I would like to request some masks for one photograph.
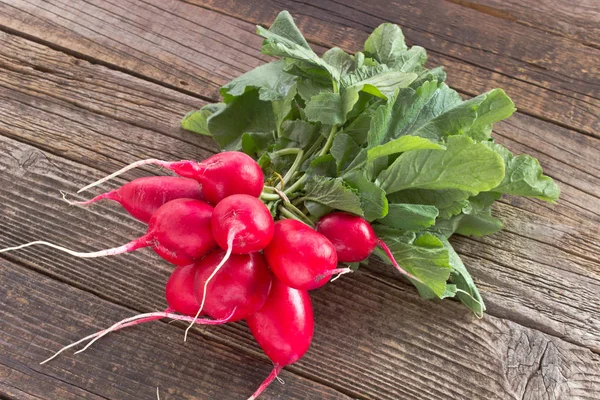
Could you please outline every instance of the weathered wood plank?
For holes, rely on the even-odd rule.
[[[270,365],[249,355],[197,335],[192,335],[187,343],[183,343],[183,329],[161,322],[156,322],[126,330],[107,338],[82,355],[73,355],[72,351],[44,365],[38,364],[67,343],[106,327],[118,320],[133,315],[132,310],[118,306],[91,294],[3,260],[0,266],[0,278],[3,283],[0,293],[0,395],[14,395],[18,391],[26,393],[29,398],[59,399],[154,399],[158,388],[162,399],[201,398],[217,398],[240,399],[247,398],[267,375]],[[284,370],[280,377],[286,381],[287,385],[273,384],[264,399],[287,398],[305,399],[314,398],[349,400],[348,396],[326,386],[306,379]],[[215,335],[219,334],[219,328],[214,328]]]
[[[459,240],[459,249],[467,255],[483,254],[493,261],[475,259],[469,266],[474,270],[492,312],[596,349],[600,348],[599,301],[592,293],[598,289],[598,242],[595,234],[599,215],[597,166],[593,161],[600,141],[529,117],[520,115],[499,126],[500,139],[517,152],[526,151],[539,157],[543,166],[564,182],[562,200],[555,206],[548,206],[536,201],[510,198],[496,210],[507,226],[507,232],[476,242]],[[7,101],[0,110],[0,128],[5,134],[109,172],[142,157],[167,156],[172,158],[203,157],[206,153],[186,143],[195,143],[208,147],[210,140],[184,132],[185,143],[175,141],[179,130],[168,124],[177,123],[178,116],[169,113],[186,107],[185,95],[170,96],[171,90],[147,85],[139,95],[144,96],[148,111],[139,119],[133,114],[116,113],[120,121],[110,118],[111,110],[135,108],[135,98],[106,96],[94,85],[118,79],[121,74],[81,60],[77,65],[67,56],[34,44],[28,48],[26,40],[16,38],[19,51],[5,52],[0,48],[0,59],[6,64],[19,64],[12,56],[21,52],[34,65],[44,59],[47,71],[14,69],[0,70],[0,92]],[[53,226],[50,239],[69,245],[74,240],[64,229],[74,230],[90,250],[119,245],[142,233],[141,225],[112,212],[109,205],[94,206],[92,214],[64,205],[58,198],[58,189],[70,192],[101,176],[99,172],[5,140],[1,165],[6,174],[4,191],[0,191],[6,210],[14,216],[4,224],[5,238],[13,244],[47,235],[46,226]],[[126,304],[136,279],[160,291],[161,287],[148,275],[133,279],[141,256],[131,255],[119,259],[127,268],[123,270],[110,260],[94,260],[91,265],[102,270],[94,279],[103,285],[115,276],[120,276],[127,288],[112,300]],[[41,249],[32,249],[18,258],[33,263],[36,257],[43,258],[34,265],[77,285],[93,285],[85,280],[88,262],[57,254],[61,267]],[[82,94],[77,102],[69,101],[69,91],[51,85],[64,75],[73,80],[67,87],[89,86],[89,96]],[[71,140],[75,133],[85,141],[86,149],[73,144],[72,152],[63,151],[65,140]],[[555,274],[565,281],[553,287],[537,284]],[[137,78],[128,77],[124,82],[127,92],[136,95]],[[130,124],[157,126],[160,132],[173,132],[172,138]],[[131,307],[157,307],[148,297]],[[564,291],[574,292],[570,305],[564,305]],[[504,256],[494,266],[496,248],[503,249]],[[113,147],[104,155],[98,153],[109,140]],[[22,99],[11,114],[6,114],[15,99]],[[115,224],[113,235],[106,236],[108,223]],[[35,203],[45,207],[43,213],[35,212]],[[160,263],[164,279],[170,268]],[[52,111],[42,113],[34,107],[39,105]],[[131,131],[140,145],[130,143]],[[116,135],[114,139],[104,136],[105,131]],[[135,172],[126,177],[139,176],[145,172]],[[152,148],[143,147],[143,143],[153,143]],[[87,286],[97,294],[100,288]],[[525,300],[530,294],[535,296],[530,301]],[[21,88],[20,81],[29,82]],[[539,137],[548,137],[547,143]],[[583,314],[575,309],[587,310]]]
[[[561,35],[594,47],[600,47],[600,4],[595,0],[579,0],[567,2],[559,0],[539,1],[499,0],[478,0],[474,1],[464,0],[448,0],[455,3],[492,16],[518,22],[539,29]]]
[[[537,30],[518,24],[484,15],[473,10],[440,0],[429,0],[426,9],[444,9],[443,13],[426,13],[402,2],[381,10],[375,2],[368,13],[359,11],[357,6],[325,2],[313,5],[288,1],[281,3],[267,1],[256,7],[253,3],[234,1],[194,1],[204,9],[184,2],[149,0],[144,2],[118,3],[93,1],[82,4],[78,1],[61,2],[15,1],[0,5],[0,25],[81,54],[169,85],[215,99],[219,85],[262,62],[265,58],[257,53],[261,39],[253,35],[255,23],[268,24],[283,6],[297,13],[300,27],[312,41],[330,46],[337,45],[351,51],[359,50],[369,31],[385,19],[399,23],[404,27],[409,40],[430,50],[431,65],[446,65],[450,76],[450,83],[460,90],[471,95],[499,86],[505,88],[523,111],[595,136],[600,127],[597,115],[600,100],[597,68],[594,62],[600,51],[557,36],[550,40]],[[248,24],[204,8],[209,8],[253,23]]]
[[[0,96],[3,106],[0,110],[0,128],[4,134],[20,140],[24,140],[57,154],[80,161],[95,160],[96,166],[105,170],[114,170],[119,160],[132,160],[154,157],[169,159],[193,158],[201,160],[216,150],[212,140],[179,129],[179,119],[189,110],[201,106],[204,102],[151,83],[77,59],[23,39],[1,32],[0,39],[5,44],[0,52]],[[56,124],[57,119],[72,126],[67,130]]]
[[[222,83],[264,62],[265,58],[255,51],[250,52],[246,43],[253,33],[221,19],[218,14],[210,11],[190,12],[197,8],[175,0],[168,0],[161,3],[165,10],[144,2],[84,1],[34,1],[11,1],[0,4],[0,25],[22,32],[28,35],[89,57],[184,90],[189,90],[205,96],[215,96]]]
[[[137,78],[133,78],[128,74],[101,67],[14,35],[0,32],[0,42],[2,46],[0,53],[0,67],[11,72],[13,77],[18,77],[19,81],[11,80],[5,73],[1,76],[3,87],[27,93],[43,93],[65,103],[135,125],[146,129],[150,129],[183,140],[188,140],[196,146],[204,144],[196,140],[190,140],[190,136],[183,133],[178,127],[181,116],[191,109],[202,107],[206,102],[192,97]],[[43,81],[36,78],[43,76]]]

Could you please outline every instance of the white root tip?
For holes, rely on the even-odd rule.
[[[66,350],[74,347],[88,340],[94,339],[82,349],[73,354],[78,354],[86,350],[95,342],[109,333],[129,326],[133,326],[147,321],[139,321],[141,320],[145,320],[149,321],[164,318],[169,318],[174,320],[189,321],[194,321],[198,323],[198,320],[191,317],[172,313],[170,309],[167,309],[166,311],[141,314],[121,320],[108,328],[87,336],[77,341],[62,348],[53,355],[40,363],[40,365],[44,364],[53,359]],[[226,323],[232,317],[236,310],[236,307],[227,318],[220,320],[202,320],[199,323],[206,324],[217,324]]]
[[[133,250],[137,248],[135,242],[135,241],[119,247],[95,252],[77,252],[69,249],[49,242],[43,241],[34,241],[29,243],[28,243],[17,246],[0,249],[0,253],[11,251],[18,250],[35,245],[42,245],[56,249],[79,258],[92,258],[105,256],[114,255],[125,253]]]
[[[105,182],[125,172],[136,168],[141,166],[154,164],[162,166],[165,166],[170,163],[165,161],[156,159],[147,159],[145,160],[141,160],[133,163],[107,176],[80,189],[77,193],[80,193]]]

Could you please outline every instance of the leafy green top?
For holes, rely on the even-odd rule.
[[[338,48],[329,49],[321,58],[312,50],[287,11],[279,14],[269,29],[258,26],[258,34],[264,38],[261,52],[281,59],[256,68],[226,84],[221,90],[223,103],[211,104],[186,115],[182,122],[183,128],[205,135],[211,135],[222,149],[243,151],[256,158],[268,177],[267,185],[262,197],[276,218],[295,218],[310,224],[332,210],[342,210],[362,216],[369,221],[403,267],[421,280],[412,282],[424,298],[456,297],[479,316],[486,308],[470,275],[447,239],[454,233],[479,236],[494,233],[502,228],[502,223],[491,215],[491,204],[503,194],[527,196],[551,202],[558,199],[559,189],[552,179],[544,175],[537,160],[527,155],[514,156],[508,149],[494,142],[491,136],[493,123],[509,117],[515,110],[513,102],[501,89],[495,89],[466,101],[445,83],[445,74],[441,68],[425,69],[426,51],[418,46],[408,47],[399,26],[387,23],[378,27],[365,42],[364,51],[351,55]],[[382,252],[376,254],[389,261]]]

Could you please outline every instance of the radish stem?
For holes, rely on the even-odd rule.
[[[398,264],[389,248],[388,247],[381,239],[378,239],[377,242],[378,246],[382,248],[390,260],[391,262],[396,268],[399,272],[407,276],[407,277],[417,281],[421,283],[423,283],[421,280],[412,274],[411,274],[405,270]]]

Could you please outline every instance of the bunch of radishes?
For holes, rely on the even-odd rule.
[[[245,319],[256,340],[274,364],[273,371],[250,399],[256,398],[276,377],[281,368],[297,361],[308,349],[312,338],[314,325],[312,308],[308,291],[323,286],[333,275],[349,272],[350,268],[338,268],[338,262],[356,262],[366,259],[378,244],[387,249],[377,238],[369,223],[360,217],[341,212],[333,212],[318,221],[315,229],[297,219],[275,215],[278,222],[260,199],[264,185],[264,177],[260,166],[249,156],[241,152],[231,151],[217,154],[199,163],[191,161],[172,162],[146,160],[135,163],[81,190],[94,186],[129,169],[146,164],[157,164],[172,171],[182,177],[157,176],[137,179],[116,190],[102,194],[89,201],[70,204],[88,205],[102,199],[118,201],[131,215],[149,225],[146,234],[120,247],[91,253],[75,252],[50,243],[38,241],[0,251],[14,250],[35,244],[44,244],[79,257],[95,257],[119,254],[150,246],[161,257],[177,266],[166,283],[166,300],[169,307],[163,312],[144,314],[129,318],[67,347],[61,351],[87,340],[93,339],[82,351],[105,334],[129,326],[166,317],[203,324],[219,324]],[[276,190],[284,199],[286,194]],[[197,319],[202,315],[211,319]]]

